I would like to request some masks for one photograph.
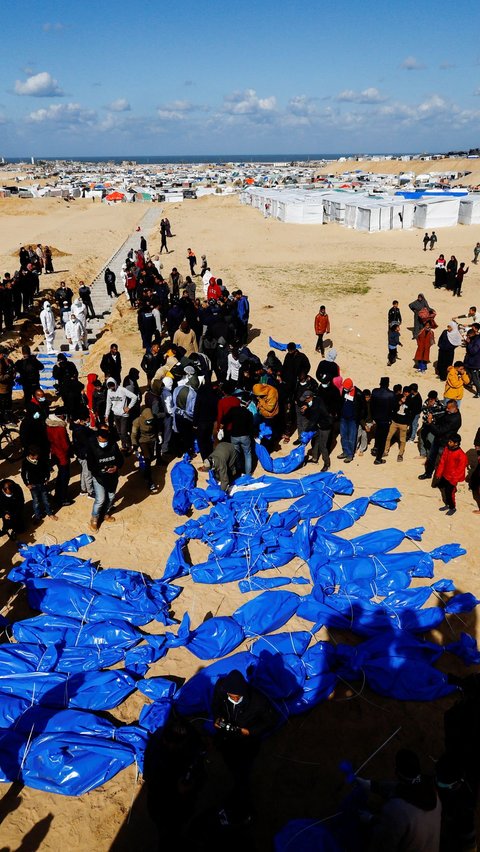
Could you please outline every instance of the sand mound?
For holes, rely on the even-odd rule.
[[[49,245],[49,247],[53,257],[61,257],[70,256],[70,253],[61,250],[55,246]],[[25,248],[30,251],[35,251],[37,246],[33,244],[25,244]],[[18,256],[18,249],[15,249],[9,253],[13,257]]]

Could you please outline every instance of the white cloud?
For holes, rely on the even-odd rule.
[[[225,96],[222,111],[231,115],[264,115],[274,113],[277,109],[277,104],[275,96],[270,96],[266,98],[259,98],[254,89],[247,89],[243,91],[237,91],[229,95]]]
[[[346,102],[370,104],[380,103],[386,100],[386,97],[382,95],[378,89],[374,87],[370,87],[358,92],[353,90],[344,90],[338,94],[336,100],[340,102]]]
[[[186,100],[175,100],[171,102],[160,106],[157,110],[158,117],[167,121],[185,121],[191,117],[191,113],[197,108],[192,103]]]
[[[64,25],[60,22],[47,22],[43,24],[42,28],[44,32],[60,31],[64,29]]]
[[[58,83],[48,72],[44,71],[29,77],[24,81],[17,80],[14,86],[14,90],[17,95],[39,97],[59,97],[64,95]]]
[[[67,128],[72,129],[81,125],[94,125],[96,118],[96,111],[83,108],[77,103],[67,103],[65,104],[52,104],[47,107],[36,110],[27,115],[27,121],[35,124],[56,125],[61,128]]]
[[[111,111],[116,112],[122,112],[131,110],[131,106],[129,102],[124,98],[118,98],[109,104],[107,108]]]
[[[401,64],[401,68],[408,70],[420,70],[425,68],[425,65],[414,56],[407,56]]]

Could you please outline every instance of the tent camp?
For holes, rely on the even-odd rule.
[[[477,195],[473,194],[467,198],[460,201],[460,205],[458,221],[459,224],[469,225],[474,224],[480,224],[480,194]]]
[[[459,215],[460,197],[449,197],[445,198],[434,196],[432,197],[425,197],[416,202],[414,215],[413,226],[423,229],[457,226]]]

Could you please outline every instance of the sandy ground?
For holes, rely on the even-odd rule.
[[[471,265],[462,300],[432,289],[434,252],[423,253],[420,231],[364,234],[336,226],[295,226],[264,219],[257,211],[241,206],[236,198],[209,198],[167,207],[175,238],[170,241],[172,253],[164,259],[165,275],[174,264],[187,274],[186,249],[191,245],[198,257],[205,252],[213,270],[230,288],[241,287],[251,300],[252,348],[263,357],[268,351],[268,335],[285,342],[291,339],[301,342],[315,369],[313,318],[321,302],[327,306],[342,374],[351,377],[359,387],[375,387],[381,375],[390,375],[392,383],[418,381],[423,396],[432,388],[443,390],[431,367],[422,379],[413,370],[409,304],[422,290],[438,312],[439,333],[452,315],[462,313],[479,298],[480,272]],[[255,830],[256,849],[269,849],[271,835],[290,816],[322,816],[337,810],[340,760],[348,756],[357,767],[398,725],[403,727],[395,742],[370,764],[371,774],[387,772],[398,743],[419,748],[427,770],[433,768],[428,756],[440,754],[442,714],[449,702],[403,704],[382,698],[357,685],[356,691],[343,684],[331,699],[306,716],[291,720],[266,746],[257,794],[266,815]],[[155,850],[154,830],[145,815],[142,792],[132,767],[97,791],[78,799],[62,798],[23,788],[19,799],[3,800],[2,842],[6,850],[14,850],[32,829],[36,850]],[[374,467],[369,453],[345,468],[333,453],[333,470],[342,468],[354,481],[356,497],[386,486],[397,486],[404,496],[395,515],[371,507],[351,535],[391,526],[404,529],[421,524],[426,527],[423,545],[426,550],[445,542],[459,541],[469,549],[467,556],[437,570],[437,576],[453,577],[459,589],[480,593],[475,554],[480,540],[477,516],[472,515],[474,504],[465,484],[459,488],[457,515],[450,519],[439,513],[439,493],[416,478],[422,470],[415,445],[408,444],[403,465],[397,464],[394,450],[384,466]],[[67,252],[70,276],[108,257],[132,227],[140,212],[127,204],[114,209],[78,202],[71,211],[64,202],[21,202],[24,212],[14,218],[1,206],[0,256],[4,265],[22,242],[48,242]],[[83,552],[108,566],[141,569],[159,578],[175,540],[174,528],[181,521],[172,513],[170,480],[160,468],[155,473],[162,492],[148,496],[131,458],[126,462],[119,490],[115,525],[101,527],[94,544]],[[194,627],[209,613],[228,616],[244,599],[236,584],[197,587],[186,577],[182,596],[174,603],[176,618],[188,610]],[[138,365],[142,354],[134,315],[122,298],[110,324],[91,351],[84,372],[95,369],[112,340],[119,343],[125,368]],[[27,535],[27,540],[54,543],[86,530],[91,504],[79,496],[74,505],[61,511],[58,522],[49,521]],[[470,263],[473,244],[480,238],[478,227],[460,227],[438,231],[438,250]],[[393,298],[399,299],[403,317],[401,362],[386,368],[386,314]],[[198,661],[184,649],[173,649],[150,673],[188,677],[200,668]],[[470,448],[480,419],[477,402],[468,394],[462,406],[464,450]],[[451,620],[440,640],[450,641],[466,628],[476,633],[475,615]],[[134,721],[145,699],[139,695],[130,698],[112,714],[123,721]],[[30,613],[22,594],[14,601],[11,616],[17,619]],[[2,546],[4,577],[16,550],[10,543]],[[16,590],[8,581],[2,584],[2,606]],[[203,559],[200,546],[190,548],[194,562]],[[289,624],[294,629],[311,627],[297,618]],[[157,233],[148,241],[151,253],[159,246]],[[71,493],[78,495],[78,473],[75,469]],[[305,575],[305,568],[299,564],[288,567]],[[1,476],[12,474],[3,462]],[[199,473],[200,486],[206,475]]]

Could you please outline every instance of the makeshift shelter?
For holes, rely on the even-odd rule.
[[[114,191],[105,197],[105,201],[111,203],[115,203],[124,202],[125,200],[125,196],[122,192]]]
[[[464,199],[461,199],[460,204],[458,222],[460,224],[468,225],[475,224],[480,224],[480,194],[476,195],[471,195]]]
[[[457,225],[459,216],[460,201],[460,197],[450,197],[444,198],[436,196],[426,196],[416,202],[413,225],[423,230],[432,228],[451,227]]]

